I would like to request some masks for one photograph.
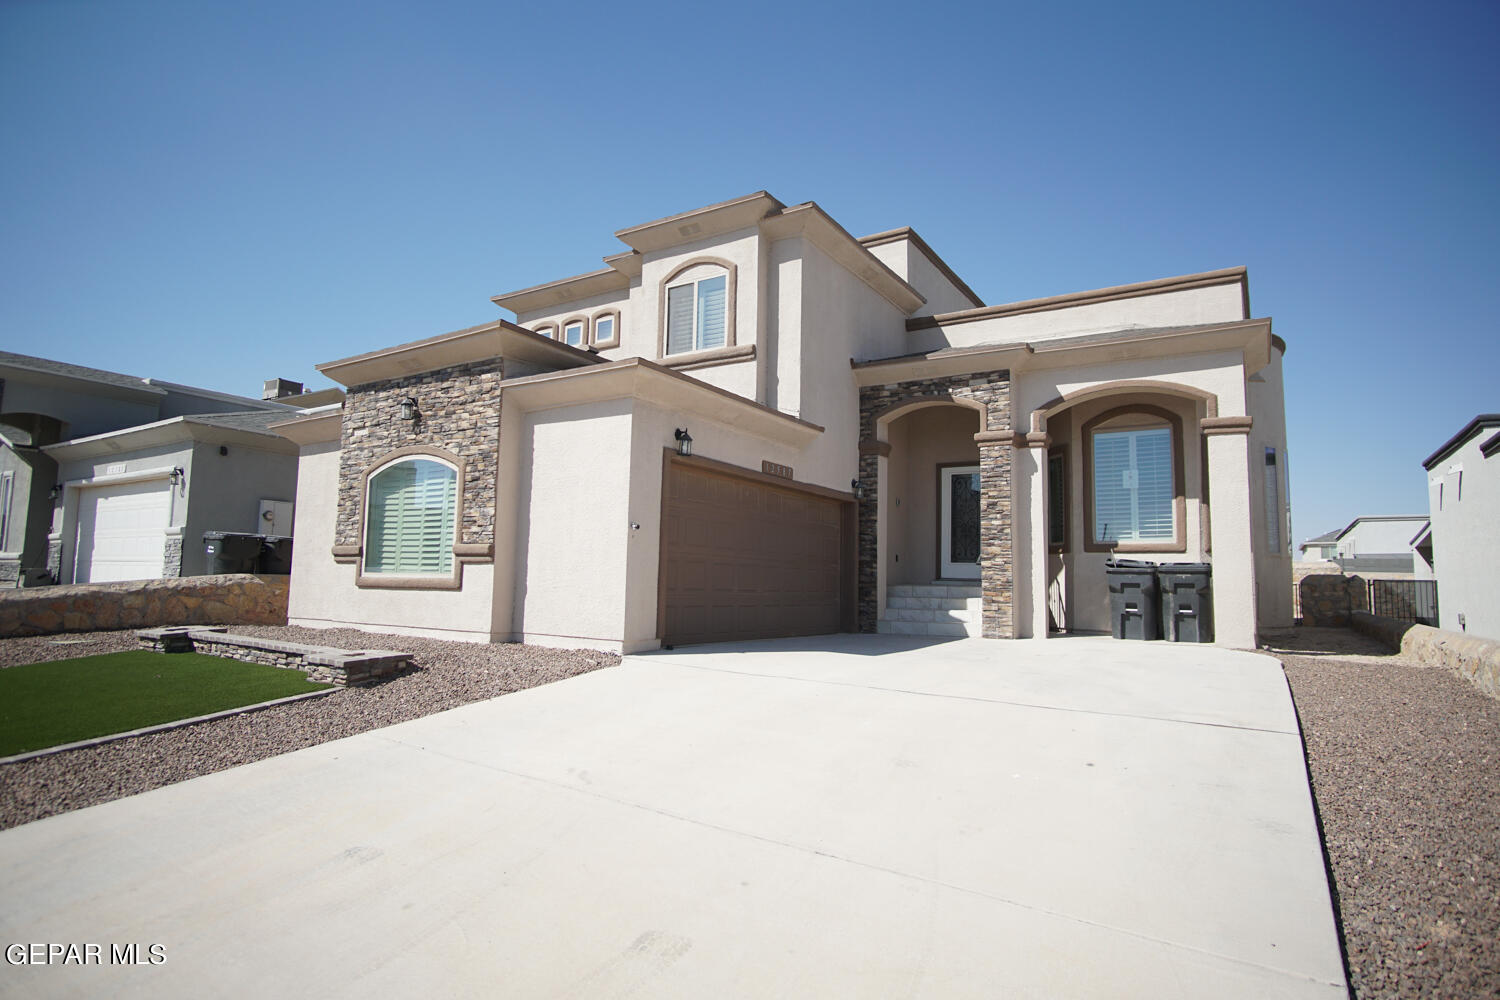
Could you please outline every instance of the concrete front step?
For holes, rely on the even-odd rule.
[[[883,619],[877,623],[877,632],[884,634],[922,635],[959,637],[978,637],[980,633],[977,624],[891,621]]]
[[[966,623],[978,620],[979,611],[967,609],[895,608],[888,607],[882,618],[888,621],[946,623]]]
[[[888,599],[896,597],[906,598],[913,597],[942,598],[954,599],[963,598],[976,598],[983,595],[979,584],[962,584],[934,583],[923,585],[889,585],[887,593]]]
[[[910,597],[890,596],[887,601],[887,608],[954,610],[976,610],[981,607],[982,601],[981,597]]]

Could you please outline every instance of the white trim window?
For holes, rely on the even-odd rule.
[[[428,456],[396,460],[370,476],[366,501],[365,573],[409,576],[446,575],[452,572],[457,510],[457,470],[447,463]]]
[[[1095,431],[1092,440],[1093,466],[1093,534],[1097,543],[1136,542],[1170,542],[1175,538],[1172,433],[1170,426],[1125,430]]]
[[[612,344],[616,342],[617,334],[617,318],[612,312],[595,317],[593,322],[594,328],[592,342],[597,345]]]
[[[567,322],[564,326],[562,339],[568,346],[581,347],[585,345],[587,337],[587,329],[585,321],[581,320]]]
[[[667,292],[667,328],[666,347],[667,355],[722,347],[726,344],[728,276],[723,273],[695,281],[668,287]]]

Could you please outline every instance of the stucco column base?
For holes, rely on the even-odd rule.
[[[1253,549],[1247,427],[1244,431],[1212,434],[1206,438],[1212,508],[1211,527],[1212,591],[1216,644],[1234,648],[1255,649],[1257,613]]]

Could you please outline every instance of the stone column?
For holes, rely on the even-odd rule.
[[[1257,612],[1248,444],[1251,417],[1207,417],[1200,422],[1207,445],[1212,514],[1211,523],[1212,595],[1216,643],[1227,647],[1253,649],[1256,643]]]
[[[980,452],[981,505],[980,518],[980,554],[982,597],[982,635],[986,638],[1016,638],[1016,625],[1013,600],[1014,572],[1012,517],[1012,434],[1007,430],[982,432],[975,435]]]

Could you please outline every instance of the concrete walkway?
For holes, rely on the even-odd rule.
[[[0,943],[100,944],[102,965],[0,966],[0,994],[29,997],[214,995],[508,997],[1344,997],[1343,973],[1293,709],[1279,663],[1267,657],[1208,648],[1091,639],[929,643],[888,635],[699,647],[629,658],[621,666],[0,832]],[[161,946],[162,964],[110,965],[111,945]]]

